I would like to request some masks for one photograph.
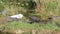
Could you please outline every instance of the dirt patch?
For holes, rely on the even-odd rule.
[[[8,30],[0,31],[0,33],[11,34],[60,34],[60,32],[58,31],[47,29],[40,30],[36,29],[24,30],[19,29],[17,30]]]

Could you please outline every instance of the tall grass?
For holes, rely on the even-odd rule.
[[[54,12],[57,7],[57,1],[51,1],[47,3],[46,4],[46,11],[53,11]]]

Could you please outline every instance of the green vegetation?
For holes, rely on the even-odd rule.
[[[27,30],[33,30],[31,29],[35,30],[33,29],[40,31],[38,33],[42,31],[44,34],[43,30],[47,30],[45,29],[49,30],[60,31],[60,27],[59,27],[54,23],[56,22],[52,23],[50,22],[46,24],[42,24],[34,23],[32,24],[20,22],[13,21],[15,22],[11,22],[4,25],[5,24],[1,25],[0,26],[0,27],[5,29],[2,31],[6,30],[10,31],[11,29],[11,31],[14,30],[14,31],[17,30],[22,30],[27,31],[22,33],[25,34],[30,34],[33,33]]]
[[[50,23],[50,22],[46,24],[42,24],[34,23],[32,24],[20,22],[13,21],[15,22],[8,23],[4,25],[4,24],[0,26],[2,27],[6,27],[4,28],[9,30],[10,29],[15,29],[13,30],[20,29],[24,30],[27,29],[25,30],[30,29],[28,30],[33,29],[37,29],[41,30],[46,29],[50,29],[58,31],[60,31],[60,27],[59,27],[54,23]]]
[[[33,16],[37,16],[40,17],[42,19],[46,20],[48,18],[48,16],[51,16],[52,15],[52,16],[55,16],[56,15],[56,16],[60,16],[60,0],[46,0],[45,2],[44,0],[37,0],[37,1],[35,1],[37,5],[35,6],[34,4],[33,8],[31,7],[32,6],[32,4],[29,4],[30,1],[34,2],[34,0],[0,0],[0,12],[5,9],[7,10],[7,15],[6,16],[17,14],[21,13],[24,14],[24,16],[28,18],[28,16],[32,16],[33,15]],[[38,29],[38,30],[51,29],[52,30],[60,31],[60,27],[57,26],[56,23],[60,23],[60,19],[56,19],[53,23],[48,22],[47,24],[42,24],[40,23],[39,25],[38,23],[30,24],[29,23],[16,22],[15,20],[14,22],[8,23],[7,24],[0,24],[0,26],[1,28],[5,27],[5,29],[8,29],[9,30],[9,29],[12,30],[13,29],[13,30],[16,30],[17,29],[27,30],[27,29],[30,30],[30,29]],[[5,19],[5,15],[2,14],[0,14],[0,23]],[[39,9],[40,8],[40,9]],[[39,11],[38,11],[39,10]]]
[[[46,11],[53,11],[54,12],[56,10],[57,6],[58,5],[56,1],[51,1],[48,3],[46,3]]]

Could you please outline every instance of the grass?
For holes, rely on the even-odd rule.
[[[6,24],[1,25],[3,24],[0,24],[0,28],[6,28],[2,31],[8,30],[6,31],[12,31],[13,32],[17,30],[21,30],[26,31],[22,33],[25,34],[30,34],[31,30],[37,30],[38,34],[39,32],[42,33],[42,32],[45,33],[43,32],[51,30],[55,31],[59,31],[60,33],[60,27],[59,27],[54,23],[56,22],[52,23],[48,22],[47,24],[39,24],[35,23],[31,24],[27,23],[23,22],[25,23],[21,22],[19,22],[13,21],[15,22],[11,22]],[[50,33],[50,32],[49,31],[49,33]]]
[[[52,23],[49,22],[47,24],[37,24],[37,23],[34,23],[34,24],[25,23],[25,22],[23,23],[23,22],[16,22],[16,21],[5,24],[0,24],[0,27],[5,27],[5,29],[8,29],[9,30],[9,29],[12,30],[13,29],[13,30],[22,29],[22,30],[38,29],[38,30],[51,29],[52,30],[60,31],[60,27],[58,27],[55,23],[55,22]],[[43,18],[47,18],[47,16],[44,15],[47,15],[50,16],[50,13],[49,12],[51,11],[51,13],[53,13],[53,15],[59,15],[60,16],[60,5],[59,4],[60,4],[59,0],[58,1],[54,0],[54,1],[51,0],[51,1],[48,2],[48,1],[46,1],[47,3],[46,3],[46,6],[42,7],[42,10],[41,13],[39,13],[39,14],[38,13],[36,15],[39,16],[39,17],[42,16],[42,20]],[[20,7],[19,8],[18,7],[13,7],[12,5],[10,9],[9,6],[8,7],[5,7],[6,10],[8,11],[8,15],[10,15],[10,14],[12,15],[12,14],[17,14],[19,10],[19,13],[23,12],[25,14],[27,10],[27,9]],[[4,17],[2,17],[0,18],[0,21],[4,19]],[[60,23],[60,21],[59,22],[57,21],[58,23]],[[42,3],[44,3],[43,1]],[[43,9],[45,9],[44,11]],[[45,12],[46,11],[46,13]],[[59,6],[58,5],[59,5]],[[44,8],[45,7],[45,8]],[[45,13],[45,14],[44,13]],[[30,14],[31,15],[31,14]],[[33,14],[34,15],[34,14]],[[37,15],[38,14],[38,15]],[[3,18],[3,19],[2,18]]]
[[[46,3],[46,11],[54,11],[57,7],[57,2],[55,1],[49,1],[51,2]]]
[[[6,24],[4,27],[7,29],[15,29],[13,30],[20,29],[25,30],[29,29],[27,30],[34,29],[40,29],[38,30],[49,29],[56,30],[60,31],[60,27],[59,27],[54,23],[41,24],[34,23],[34,24],[25,23],[19,22],[14,21],[14,22]],[[1,24],[1,26],[2,26],[2,25]]]

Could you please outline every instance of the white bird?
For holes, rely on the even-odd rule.
[[[23,17],[23,14],[18,14],[16,15],[8,16],[7,19],[7,21],[11,21],[20,20],[21,21]]]
[[[23,18],[23,14],[19,14],[10,16],[12,18],[22,19]]]

